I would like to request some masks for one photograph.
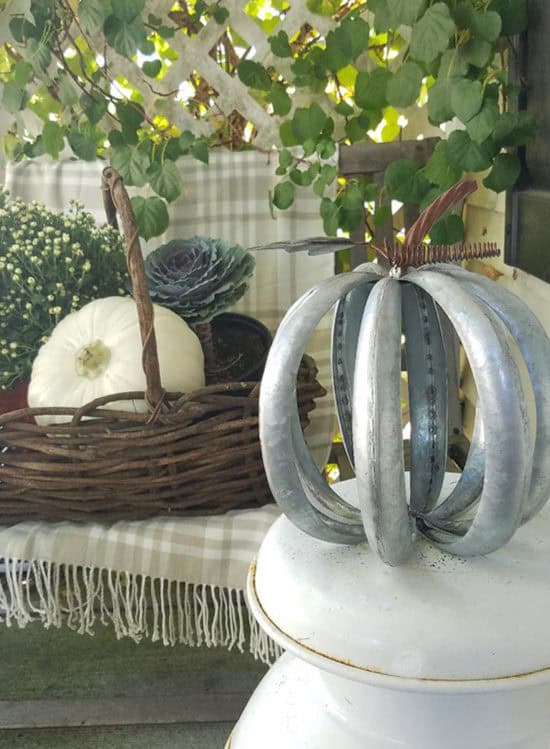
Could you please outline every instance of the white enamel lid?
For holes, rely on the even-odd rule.
[[[261,625],[284,647],[321,666],[342,671],[349,677],[368,681],[379,675],[417,680],[474,681],[517,677],[550,678],[550,673],[538,673],[550,668],[550,512],[548,508],[520,530],[506,546],[489,556],[466,560],[442,553],[423,538],[418,538],[415,555],[405,566],[390,569],[378,560],[365,543],[357,546],[334,545],[314,539],[295,528],[284,516],[277,520],[264,540],[249,579],[249,601]],[[340,495],[353,502],[354,480],[335,486]],[[448,473],[443,491],[448,493],[459,477]]]

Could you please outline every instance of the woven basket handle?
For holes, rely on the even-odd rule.
[[[155,408],[162,402],[164,392],[161,384],[158,354],[153,322],[154,318],[153,307],[148,288],[136,220],[127,191],[119,174],[111,166],[103,169],[102,180],[102,189],[104,206],[108,222],[114,227],[118,229],[116,214],[120,216],[126,247],[127,264],[132,286],[134,299],[136,303],[142,344],[142,365],[146,380],[145,398],[150,407]]]

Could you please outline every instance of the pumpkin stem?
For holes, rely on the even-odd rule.
[[[109,364],[111,357],[111,350],[99,339],[83,346],[76,355],[75,364],[75,368],[78,375],[91,380],[96,378],[105,372]]]
[[[462,179],[436,199],[421,213],[419,217],[406,234],[403,245],[405,249],[419,246],[435,223],[446,214],[448,210],[462,201],[477,190],[477,184],[475,180],[469,179]]]
[[[388,261],[391,267],[401,275],[406,273],[409,268],[420,267],[427,264],[457,262],[464,260],[479,259],[498,256],[500,251],[496,243],[476,243],[468,245],[461,243],[446,245],[424,244],[423,242],[433,225],[452,207],[472,194],[477,188],[477,183],[473,180],[463,179],[436,199],[423,211],[407,233],[403,243],[397,242],[392,248],[385,240],[383,247],[373,246],[377,253]]]

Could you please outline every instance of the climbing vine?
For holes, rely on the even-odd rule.
[[[148,186],[153,195],[133,198],[141,233],[146,238],[163,233],[169,222],[167,204],[178,197],[182,188],[177,159],[187,154],[207,164],[212,148],[262,148],[254,121],[241,110],[220,105],[219,92],[206,76],[194,69],[181,81],[177,66],[185,60],[186,41],[195,39],[207,26],[218,28],[208,58],[227,75],[243,84],[252,103],[272,118],[275,134],[267,150],[277,149],[279,181],[271,197],[272,205],[283,210],[293,203],[297,185],[311,188],[318,196],[326,233],[353,230],[367,210],[372,225],[387,220],[388,199],[425,206],[467,172],[487,172],[484,185],[498,192],[512,187],[521,170],[516,149],[533,138],[537,126],[532,114],[509,108],[519,92],[508,80],[507,61],[514,52],[513,39],[527,24],[526,0],[306,0],[309,11],[317,15],[325,33],[306,22],[291,35],[280,27],[290,6],[285,0],[250,0],[243,9],[268,38],[269,51],[261,60],[235,26],[223,2],[179,1],[161,10],[162,3],[139,0],[29,0],[25,7],[8,2],[2,13],[10,32],[1,50],[2,105],[14,118],[2,141],[5,154],[14,160],[46,154],[56,160],[66,146],[81,160],[106,159],[121,172],[127,185]],[[454,122],[450,136],[439,143],[423,169],[403,158],[387,167],[382,185],[365,179],[338,180],[335,156],[339,144],[399,139],[410,110],[422,109],[431,125]],[[463,229],[460,217],[446,216],[433,229],[435,241],[442,243],[461,240]]]

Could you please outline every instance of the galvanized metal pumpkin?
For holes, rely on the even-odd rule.
[[[445,195],[430,214],[422,216],[409,239],[409,251],[393,257],[394,266],[387,272],[377,264],[366,264],[355,271],[330,278],[310,290],[290,309],[275,336],[262,383],[260,405],[260,431],[264,463],[274,497],[293,524],[317,538],[336,543],[356,543],[365,539],[386,564],[397,565],[408,559],[418,530],[450,553],[466,556],[487,554],[507,542],[518,527],[538,513],[550,496],[550,341],[541,325],[521,299],[494,282],[447,262],[422,267],[422,259],[437,260],[437,251],[423,248],[413,240],[424,236],[430,221],[450,205]],[[332,305],[336,304],[333,332],[333,376],[342,434],[356,473],[359,509],[344,501],[324,481],[313,462],[300,429],[295,398],[296,373],[310,334]],[[439,316],[442,309],[455,329],[468,357],[476,385],[478,400],[473,439],[464,471],[449,497],[440,499],[447,454],[447,396],[446,359]],[[411,418],[410,492],[408,497],[403,458],[400,385],[402,334],[405,338]],[[420,261],[420,268],[409,267],[413,260]]]

